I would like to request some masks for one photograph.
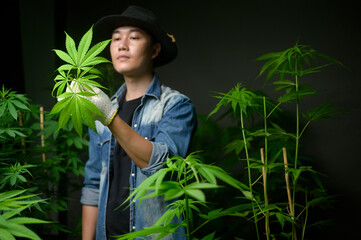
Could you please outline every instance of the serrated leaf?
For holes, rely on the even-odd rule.
[[[184,189],[184,192],[191,197],[202,202],[205,202],[206,198],[204,193],[202,193],[204,192],[198,189]]]
[[[72,98],[66,98],[64,99],[63,99],[55,104],[52,109],[50,113],[49,114],[49,115],[53,115],[60,112],[61,111],[66,107],[71,99]]]
[[[82,66],[92,65],[89,62],[96,56],[104,50],[111,40],[110,38],[110,40],[106,40],[99,43],[98,43],[91,48],[88,52],[84,58]],[[101,58],[104,62],[108,62],[110,61],[104,58],[99,57],[99,61]]]
[[[31,230],[25,226],[12,223],[8,223],[7,229],[10,233],[14,235],[14,236],[23,237],[35,240],[41,240],[39,236]]]
[[[11,103],[13,104],[17,107],[24,110],[29,110],[29,109],[26,105],[21,102],[16,100],[12,100]]]
[[[61,50],[58,50],[54,49],[54,51],[57,55],[59,58],[68,63],[72,65],[75,65],[75,62],[73,60],[68,54]]]
[[[335,113],[336,113],[337,109],[333,108],[330,107],[330,103],[326,103],[308,111],[307,113],[303,114],[304,118],[310,121],[315,121],[334,117]]]
[[[60,72],[65,71],[69,71],[75,68],[74,67],[74,66],[70,64],[65,64],[61,66],[56,70]],[[64,77],[63,75],[61,79],[64,79]]]
[[[80,136],[82,136],[82,118],[80,112],[79,101],[79,97],[75,97],[74,100],[74,110],[72,116],[72,120],[74,127],[76,131],[79,135]]]
[[[66,41],[65,43],[66,49],[69,55],[73,60],[73,61],[76,65],[78,63],[77,56],[78,55],[77,52],[75,43],[73,39],[74,38],[71,38],[65,31],[66,37]],[[63,64],[62,68],[64,66]]]
[[[58,122],[59,125],[58,128],[59,129],[63,128],[68,121],[69,121],[74,104],[72,100],[74,98],[68,98],[69,100],[69,104],[65,105],[64,108],[61,109]]]
[[[14,236],[8,231],[5,229],[3,229],[0,225],[0,240],[16,240]],[[1,225],[1,221],[0,223]]]
[[[8,109],[12,117],[16,120],[17,120],[18,114],[16,110],[16,109],[12,103],[13,102],[8,101],[8,105],[7,103]]]
[[[42,220],[34,218],[26,217],[16,217],[18,218],[13,218],[6,221],[8,222],[18,224],[40,224],[49,223],[49,221]]]
[[[84,65],[84,57],[86,54],[90,46],[92,39],[92,35],[93,33],[92,26],[82,37],[78,47],[78,60],[79,66]]]

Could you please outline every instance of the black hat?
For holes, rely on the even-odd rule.
[[[105,39],[109,39],[116,28],[123,26],[131,26],[138,27],[150,34],[154,39],[157,43],[158,41],[161,45],[161,50],[158,56],[154,60],[153,64],[155,67],[164,65],[174,60],[177,55],[177,48],[174,37],[166,33],[159,25],[157,21],[156,17],[153,12],[138,6],[129,6],[122,14],[118,15],[112,15],[106,16],[97,21],[94,26],[94,33],[95,37]]]

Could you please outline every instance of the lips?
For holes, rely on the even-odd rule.
[[[119,55],[116,59],[120,61],[125,61],[129,59],[131,57],[128,55]]]

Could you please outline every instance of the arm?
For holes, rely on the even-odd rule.
[[[102,167],[101,168],[100,154],[97,148],[96,133],[95,133],[89,129],[90,140],[89,147],[89,158],[85,165],[85,169],[84,186],[82,189],[81,197],[80,201],[82,205],[82,240],[88,240],[95,239],[96,228],[98,209],[99,194],[100,174]]]
[[[153,145],[147,140],[142,137],[127,124],[117,115],[113,120],[108,126],[114,136],[122,147],[133,161],[138,167],[143,168],[147,167],[153,150]]]
[[[82,208],[82,240],[91,240],[95,239],[96,227],[97,221],[98,207],[96,206],[83,205]]]

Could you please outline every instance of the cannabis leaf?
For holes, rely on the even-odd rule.
[[[18,111],[23,110],[29,110],[28,106],[26,106],[30,103],[28,103],[29,99],[25,97],[25,96],[21,94],[18,94],[14,91],[9,90],[11,89],[6,89],[4,85],[3,85],[1,90],[0,91],[0,117],[4,117],[3,115],[7,113],[9,113],[12,118],[16,121],[17,121],[18,117]]]
[[[35,232],[28,228],[25,224],[45,224],[51,222],[29,217],[22,217],[21,212],[45,200],[36,200],[32,199],[37,195],[29,194],[23,194],[28,190],[14,190],[0,193],[0,239],[15,239],[15,237],[18,237],[36,240],[40,240],[40,238]]]
[[[50,113],[51,114],[59,114],[59,125],[58,129],[60,129],[71,119],[75,129],[80,136],[82,135],[82,124],[83,122],[94,131],[96,132],[95,123],[93,119],[94,113],[95,115],[104,116],[91,101],[85,98],[96,95],[92,88],[93,87],[105,88],[100,84],[92,79],[101,79],[101,72],[93,66],[103,63],[110,63],[110,61],[102,57],[98,56],[105,48],[111,40],[111,39],[100,42],[90,48],[93,34],[92,26],[84,35],[81,39],[77,48],[73,39],[66,33],[65,47],[67,52],[55,49],[54,51],[58,57],[66,63],[61,66],[57,69],[58,73],[54,80],[56,82],[53,88],[52,94],[56,91],[56,96],[59,100],[54,106]]]

